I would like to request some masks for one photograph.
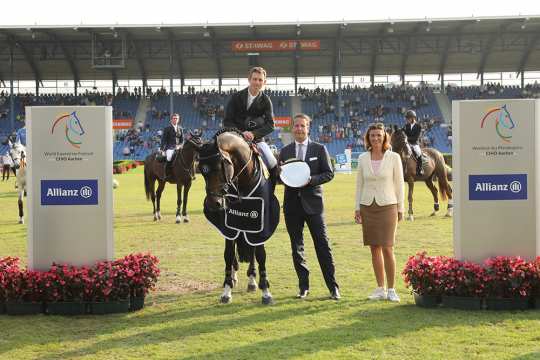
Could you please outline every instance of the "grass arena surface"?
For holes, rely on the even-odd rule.
[[[343,298],[338,302],[330,301],[315,256],[311,238],[305,228],[307,260],[311,270],[311,292],[306,300],[295,300],[297,280],[292,263],[289,239],[282,220],[275,234],[267,244],[267,268],[275,305],[261,306],[261,292],[247,293],[246,264],[241,264],[238,287],[233,290],[233,304],[222,305],[218,302],[224,275],[223,240],[202,216],[203,180],[199,174],[191,190],[188,207],[191,223],[178,225],[174,223],[176,192],[174,185],[166,185],[162,205],[163,221],[153,222],[151,203],[145,200],[142,167],[122,175],[114,175],[121,185],[114,191],[114,222],[115,258],[132,252],[149,251],[160,257],[162,273],[157,289],[147,300],[147,307],[140,312],[118,315],[69,317],[49,316],[10,317],[0,314],[0,359],[126,359],[135,358],[158,359],[277,359],[294,358],[347,359],[353,358],[416,359],[540,359],[540,311],[495,312],[485,311],[473,312],[445,309],[424,309],[416,307],[400,275],[396,284],[402,303],[370,302],[365,298],[375,287],[369,250],[361,245],[361,228],[353,222],[355,175],[338,174],[325,188],[326,219],[336,265],[336,276]],[[440,216],[431,219],[432,200],[424,183],[417,183],[415,194],[415,222],[400,222],[396,250],[397,265],[399,273],[408,257],[423,249],[434,255],[452,255],[452,220],[444,217],[446,203],[441,205]],[[0,182],[0,256],[19,256],[26,263],[26,225],[17,225],[17,202],[13,178],[8,182]],[[283,188],[278,186],[278,197],[281,202]]]

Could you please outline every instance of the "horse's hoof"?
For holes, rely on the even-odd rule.
[[[436,212],[432,212],[430,215],[430,217],[433,217],[437,215],[437,213]]]
[[[450,213],[446,213],[448,214],[445,214],[446,219],[447,218],[451,218],[453,215]]]
[[[273,297],[267,297],[263,296],[262,299],[262,304],[265,305],[273,305],[274,303]]]
[[[17,222],[20,224],[24,224],[24,220],[22,219],[21,219]]]
[[[190,219],[186,216],[184,216],[183,221],[185,223],[189,223],[190,221]]]
[[[181,217],[180,216],[176,216],[176,222],[175,220],[176,224],[180,224],[181,222]]]
[[[247,288],[247,292],[255,292],[257,290],[257,286],[253,284],[248,284]]]
[[[413,215],[409,215],[407,218],[408,221],[414,221],[414,219]]]
[[[230,303],[232,298],[228,296],[221,296],[220,301],[221,304],[226,304]]]

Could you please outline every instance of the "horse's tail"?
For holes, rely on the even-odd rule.
[[[439,187],[439,193],[442,200],[446,201],[447,199],[452,197],[452,189],[448,181],[448,170],[443,157],[441,153],[437,153],[435,159],[435,175],[437,179]]]
[[[151,157],[147,157],[145,160],[144,167],[144,179],[145,191],[147,200],[150,200],[151,194],[151,189],[149,177],[149,169],[150,163],[149,158]]]
[[[240,262],[244,262],[245,263],[250,262],[252,258],[254,255],[254,247],[248,244],[247,243],[243,237],[241,233],[237,238],[236,240],[238,257]]]

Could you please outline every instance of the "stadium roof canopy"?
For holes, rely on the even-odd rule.
[[[340,73],[345,75],[387,75],[461,73],[540,71],[540,16],[516,17],[366,21],[295,23],[264,23],[179,25],[37,26],[0,26],[0,80],[10,80],[12,57],[14,79],[37,81],[59,79],[90,80],[109,79],[155,79],[172,77],[181,79],[196,78],[231,78],[244,77],[249,66],[260,65],[268,68],[271,76],[334,76]]]

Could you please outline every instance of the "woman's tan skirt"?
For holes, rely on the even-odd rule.
[[[371,245],[382,246],[392,246],[394,245],[398,219],[397,204],[382,206],[377,205],[374,200],[370,206],[361,205],[360,211],[362,219],[363,239],[363,243],[367,246]]]

